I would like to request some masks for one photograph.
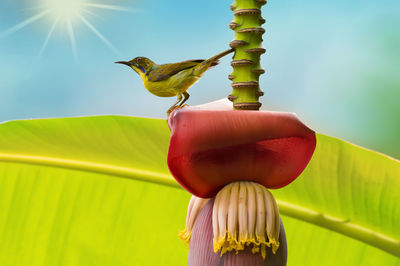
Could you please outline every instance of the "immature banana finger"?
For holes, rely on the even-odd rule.
[[[239,194],[239,201],[238,199],[239,204],[238,208],[239,224],[239,241],[245,239],[247,239],[248,234],[247,229],[248,229],[247,216],[247,188],[243,181],[240,183]]]
[[[232,186],[229,203],[228,230],[228,240],[232,241],[236,241],[237,237],[236,232],[238,224],[238,206],[239,190],[239,186]]]
[[[266,227],[267,231],[267,235],[269,239],[269,243],[272,243],[275,230],[275,208],[273,204],[273,199],[271,194],[268,190],[264,190],[264,199],[266,208],[267,218],[267,222]]]
[[[257,211],[256,218],[257,216],[256,225],[256,230],[255,230],[257,242],[260,243],[265,241],[266,223],[266,211],[265,206],[264,195],[260,185],[257,185],[253,183],[254,185],[256,195],[257,203],[256,201],[257,207]]]
[[[217,245],[219,233],[218,218],[218,210],[220,206],[220,201],[221,197],[218,193],[217,195],[214,202],[212,213],[212,220],[213,236],[213,240],[214,252],[217,252],[218,250]]]
[[[192,208],[193,208],[194,202],[195,202],[197,197],[193,196],[192,196],[189,202],[187,213],[185,226],[186,226],[187,229],[188,227],[188,221],[190,220]]]
[[[219,229],[218,227],[219,232],[218,241],[219,241],[225,238],[226,229],[227,225],[227,219],[229,207],[229,205],[231,190],[228,186],[221,195],[220,203],[220,207],[218,210],[218,219]]]
[[[251,239],[255,239],[254,230],[255,232],[256,217],[257,211],[255,190],[253,184],[252,186],[250,182],[247,183],[248,199],[248,207],[247,211],[248,223],[248,230],[249,238]]]

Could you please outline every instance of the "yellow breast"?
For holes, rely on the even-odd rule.
[[[187,69],[189,70],[184,70],[176,74],[165,80],[154,82],[148,81],[146,75],[141,75],[145,88],[150,92],[155,95],[161,97],[171,97],[184,92],[200,78],[192,75],[192,69]]]

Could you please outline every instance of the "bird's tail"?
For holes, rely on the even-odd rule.
[[[200,76],[209,68],[214,65],[218,64],[218,59],[219,59],[235,51],[234,49],[230,49],[225,51],[224,51],[206,60],[205,60],[194,68],[194,75],[199,76]]]
[[[224,51],[212,57],[211,58],[206,60],[207,61],[214,61],[219,59],[235,51],[234,49],[231,49]]]

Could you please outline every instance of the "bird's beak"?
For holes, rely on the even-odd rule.
[[[130,62],[122,61],[118,61],[114,63],[123,64],[124,64],[130,67],[131,66]]]

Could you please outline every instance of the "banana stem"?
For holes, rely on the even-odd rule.
[[[232,82],[233,93],[227,97],[233,102],[234,109],[239,110],[259,110],[261,103],[257,100],[264,94],[259,87],[259,76],[265,72],[261,67],[260,62],[260,55],[266,52],[262,45],[262,36],[266,31],[260,26],[266,22],[261,15],[261,7],[266,4],[266,0],[235,0],[230,9],[234,12],[234,19],[228,26],[235,31],[235,38],[229,45],[236,50],[232,63],[233,71],[229,77]]]

